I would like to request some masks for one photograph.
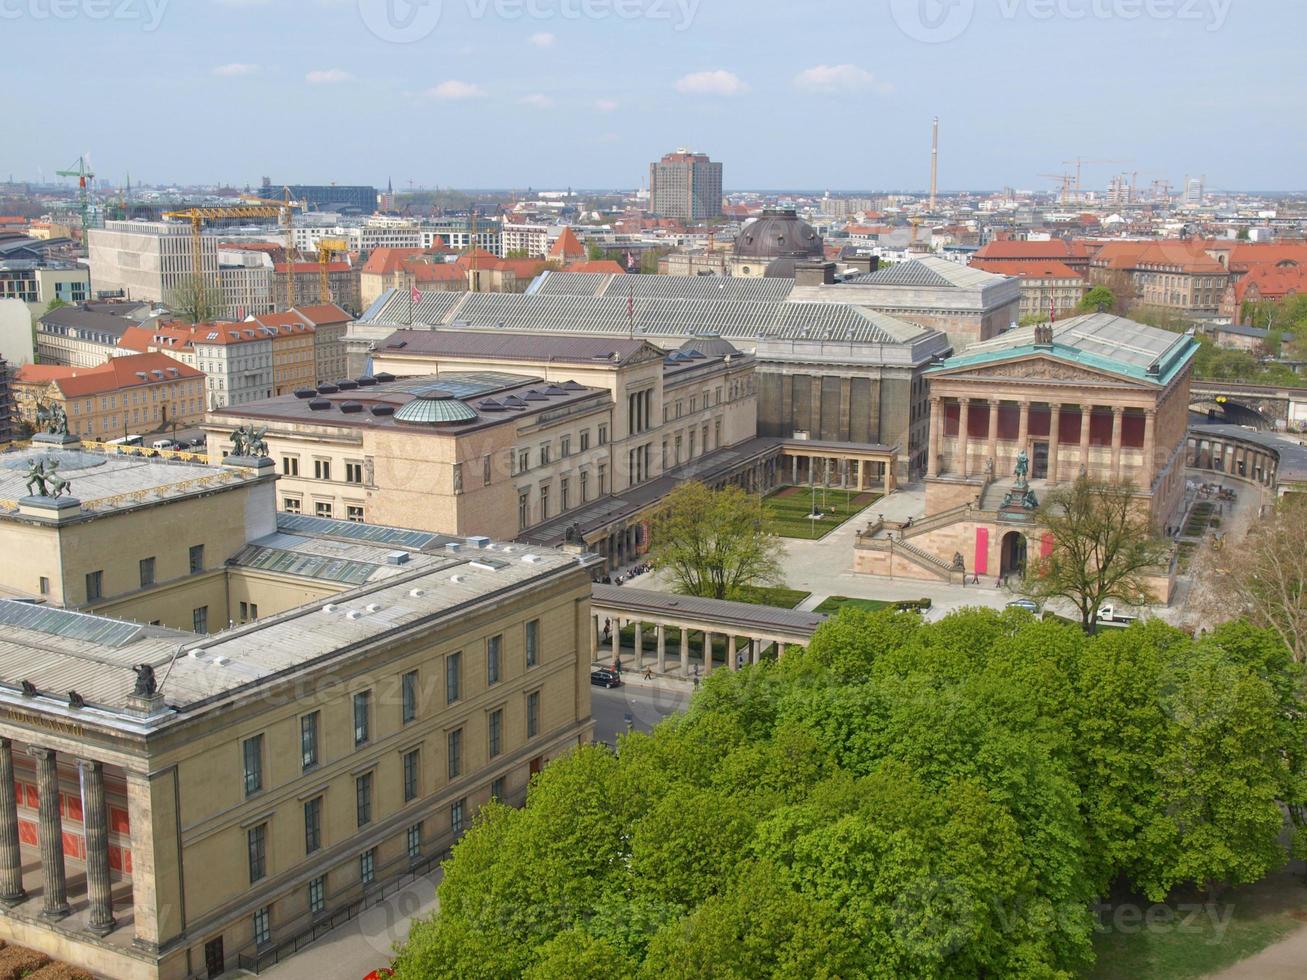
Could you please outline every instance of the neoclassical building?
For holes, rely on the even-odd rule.
[[[1017,459],[1023,451],[1028,462],[1028,484],[1036,503],[1050,489],[1085,475],[1098,482],[1129,481],[1159,531],[1178,520],[1183,497],[1190,380],[1196,340],[1108,314],[1094,314],[1016,331],[970,347],[926,374],[931,409],[925,519],[907,528],[873,528],[859,540],[857,568],[865,572],[927,578],[1009,574],[1023,570],[1030,546],[1046,549],[1050,543],[1032,526],[1030,508],[1012,504],[1018,495]]]

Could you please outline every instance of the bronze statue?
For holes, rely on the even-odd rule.
[[[32,460],[29,465],[26,486],[29,495],[52,498],[58,498],[65,493],[71,494],[71,481],[58,475],[59,462],[56,458],[55,459]]]
[[[232,455],[236,457],[253,458],[262,458],[267,456],[269,452],[265,437],[267,430],[266,426],[256,429],[252,424],[238,427],[233,431],[230,438],[233,448]]]
[[[1029,456],[1024,448],[1017,454],[1015,469],[1015,475],[1017,478],[1018,486],[1024,486],[1027,482],[1027,478],[1030,471],[1030,461]]]
[[[148,698],[157,695],[157,685],[154,670],[150,665],[142,664],[132,668],[136,674],[136,680],[133,692],[135,696]]]
[[[66,413],[62,406],[57,403],[49,405],[38,403],[37,410],[38,425],[42,426],[46,433],[54,435],[65,435],[69,433]]]

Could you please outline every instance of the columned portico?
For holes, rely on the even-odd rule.
[[[31,746],[27,751],[36,761],[38,786],[39,840],[44,881],[42,917],[48,920],[58,920],[67,916],[71,910],[67,897],[66,871],[62,837],[62,818],[60,801],[57,754],[53,749]]]
[[[13,758],[12,740],[0,737],[0,902],[8,906],[14,906],[27,898],[23,883],[23,873]]]

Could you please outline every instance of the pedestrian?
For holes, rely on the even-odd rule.
[[[622,672],[622,662],[619,656],[615,656],[613,667],[613,671],[620,676]]]
[[[653,680],[654,678],[653,672],[651,666],[646,666],[643,676],[643,680]]]

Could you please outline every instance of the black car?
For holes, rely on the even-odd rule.
[[[600,686],[609,689],[621,686],[622,682],[619,674],[611,669],[599,667],[601,668],[593,668],[590,675],[592,685]]]

